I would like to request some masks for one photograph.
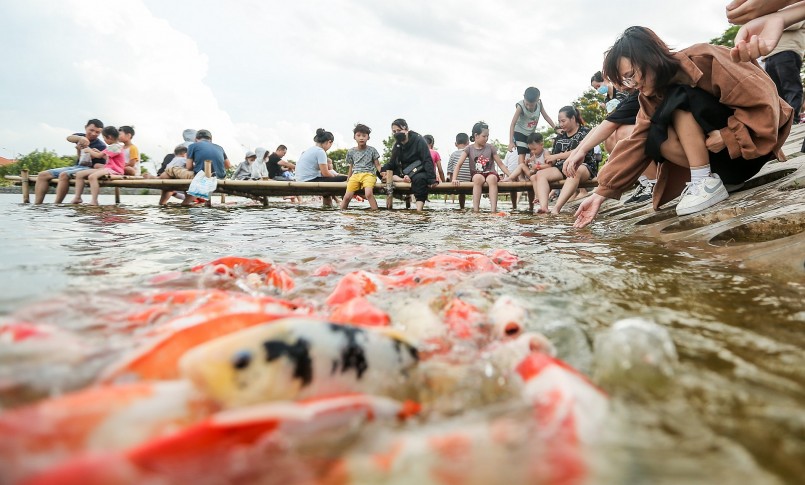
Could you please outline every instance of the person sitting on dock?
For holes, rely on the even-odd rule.
[[[69,188],[70,177],[80,171],[95,168],[103,168],[106,162],[105,158],[96,158],[81,162],[82,151],[86,148],[102,151],[106,149],[106,145],[99,137],[104,125],[99,119],[91,119],[85,124],[85,133],[74,133],[66,138],[68,142],[75,144],[78,157],[75,165],[43,171],[38,174],[35,187],[35,204],[42,204],[49,188],[50,182],[53,178],[58,178],[55,203],[61,203],[67,195]]]
[[[257,157],[256,152],[248,151],[245,156],[245,160],[239,164],[235,171],[231,177],[234,180],[253,180],[254,178],[252,174],[253,170],[253,165],[257,164],[256,163]]]
[[[319,127],[314,138],[315,145],[309,148],[302,153],[299,158],[296,165],[296,175],[297,181],[304,182],[345,182],[348,178],[344,175],[332,175],[328,166],[328,160],[326,152],[331,148],[334,141],[334,137],[332,133]],[[323,196],[323,206],[328,207],[332,206],[332,198],[329,196]]]
[[[193,143],[194,143],[197,130],[193,129],[185,129],[182,136],[184,140],[180,145],[187,148]],[[165,156],[161,165],[157,172],[157,176],[161,176],[175,156],[173,152]]]
[[[459,159],[464,150],[469,144],[469,135],[463,132],[456,134],[455,143],[456,150],[451,153],[448,164],[446,176],[448,182],[452,182],[452,174]],[[470,164],[468,163],[461,166],[458,176],[458,180],[461,182],[472,182],[472,175],[470,171]],[[458,194],[458,200],[460,209],[464,209],[466,200],[466,194]]]
[[[102,132],[104,140],[108,145],[107,148],[100,152],[90,149],[92,157],[103,157],[107,163],[100,168],[88,170],[83,170],[76,174],[75,195],[71,203],[76,204],[82,203],[82,195],[86,180],[89,184],[91,189],[91,205],[98,205],[98,198],[100,191],[100,187],[99,180],[110,175],[124,175],[126,163],[124,152],[124,145],[119,142],[119,130],[113,126],[105,126]]]
[[[269,178],[273,180],[284,181],[294,180],[294,171],[296,167],[293,163],[283,160],[283,158],[287,152],[287,147],[281,144],[277,148],[269,157],[267,163]]]
[[[197,131],[196,136],[196,142],[190,145],[188,149],[185,167],[180,167],[174,166],[166,169],[164,173],[171,179],[193,179],[197,173],[204,171],[204,164],[206,160],[212,161],[212,171],[214,176],[220,179],[225,178],[227,169],[231,168],[231,163],[222,147],[216,144],[212,143],[212,136],[209,130],[202,129]],[[161,202],[163,205],[170,196],[171,190],[163,190]],[[188,197],[183,200],[182,205],[188,206],[192,204],[193,198]]]
[[[416,200],[416,211],[422,211],[425,203],[428,199],[429,188],[438,184],[435,173],[433,161],[430,154],[430,150],[424,138],[414,131],[410,131],[406,121],[402,119],[397,119],[392,122],[391,128],[395,141],[389,161],[382,167],[383,171],[393,171],[393,181],[406,182],[411,184],[411,190]],[[387,197],[387,204],[391,204],[391,197]]]
[[[357,146],[349,149],[346,155],[346,161],[349,165],[348,182],[347,188],[341,204],[341,209],[346,209],[357,191],[362,188],[372,210],[378,210],[377,202],[373,194],[373,190],[377,180],[376,172],[380,171],[379,154],[375,148],[367,145],[370,136],[371,130],[368,126],[358,123],[353,130],[354,136]]]

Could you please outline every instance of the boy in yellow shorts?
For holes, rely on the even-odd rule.
[[[357,124],[353,130],[354,138],[358,146],[349,149],[346,156],[346,161],[349,165],[348,179],[346,192],[341,203],[341,209],[346,209],[355,193],[363,187],[365,196],[368,201],[372,210],[378,210],[377,202],[372,192],[377,180],[376,173],[380,171],[379,154],[375,148],[367,145],[372,130],[367,126],[362,124]]]

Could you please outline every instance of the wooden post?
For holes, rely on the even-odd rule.
[[[207,177],[211,177],[212,172],[211,165],[211,160],[205,160],[204,164],[204,168],[205,176]],[[206,207],[212,207],[212,203],[211,202],[212,198],[212,194],[210,194],[210,196],[207,200],[205,204]]]
[[[393,208],[393,170],[388,170],[385,172],[386,176],[386,194],[387,192],[386,201],[386,206],[388,210]]]
[[[22,195],[24,204],[29,204],[29,170],[24,168],[21,172],[22,184]]]
[[[121,201],[120,196],[120,189],[119,187],[115,187],[115,204],[120,204]]]
[[[268,196],[264,196],[260,198],[263,206],[265,208],[269,207],[268,206]]]
[[[221,193],[220,200],[221,203],[224,204],[226,203],[226,195],[225,193]]]

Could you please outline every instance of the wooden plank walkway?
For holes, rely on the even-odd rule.
[[[346,190],[347,182],[307,182],[264,180],[255,181],[222,179],[218,181],[216,193],[234,195],[261,199],[272,196],[282,197],[291,196],[343,196]],[[188,189],[191,179],[160,179],[131,176],[110,176],[100,180],[100,187],[127,188],[184,191]],[[457,195],[472,195],[473,183],[463,182],[457,186],[450,183],[442,183],[430,189],[430,194]],[[391,185],[380,181],[375,188],[375,193],[379,195],[387,195],[391,190],[395,196],[403,196],[411,194],[411,183],[395,182]],[[534,193],[530,182],[498,182],[499,194],[520,192]],[[36,183],[36,175],[5,176],[5,178],[23,187],[23,199],[27,203],[29,189]],[[597,187],[597,181],[593,179],[580,186],[586,188]],[[552,188],[561,188],[564,181],[550,184]],[[51,179],[50,185],[55,186],[58,179]],[[488,194],[488,187],[485,186],[483,192]],[[119,189],[115,194],[119,202]],[[75,182],[71,178],[70,185],[74,186]]]

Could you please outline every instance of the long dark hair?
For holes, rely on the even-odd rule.
[[[672,52],[666,43],[662,40],[649,28],[638,26],[633,26],[626,29],[606,53],[604,61],[603,72],[606,77],[616,85],[623,85],[623,80],[618,67],[620,57],[629,59],[634,69],[639,71],[644,79],[647,72],[651,71],[655,77],[655,92],[661,92],[666,89],[680,68],[680,61],[674,57]]]

